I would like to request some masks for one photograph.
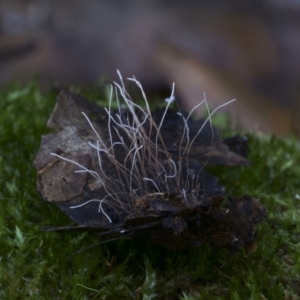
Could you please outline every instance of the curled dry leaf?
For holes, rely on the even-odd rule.
[[[55,128],[55,132],[42,137],[42,143],[35,160],[35,165],[38,171],[37,186],[43,199],[54,203],[79,226],[43,228],[48,231],[77,230],[96,230],[107,239],[148,234],[154,242],[172,248],[179,248],[209,242],[236,251],[248,245],[253,245],[255,238],[255,225],[266,217],[266,210],[257,199],[247,196],[224,198],[225,188],[218,183],[218,178],[207,173],[205,167],[213,164],[233,166],[237,165],[248,166],[249,160],[229,150],[228,146],[220,138],[217,131],[210,123],[210,119],[193,120],[190,115],[176,112],[168,107],[175,98],[167,99],[167,107],[151,112],[145,99],[145,109],[132,103],[123,86],[116,85],[116,90],[122,96],[118,100],[118,109],[105,109],[78,96],[61,91],[53,112],[48,122],[48,127]],[[230,147],[234,149],[234,140],[230,140]]]

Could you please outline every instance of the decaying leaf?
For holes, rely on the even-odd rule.
[[[216,129],[211,126],[210,119],[193,120],[190,114],[179,113],[169,108],[170,103],[174,100],[173,94],[167,101],[167,107],[151,112],[145,99],[145,109],[133,103],[127,94],[123,85],[116,84],[116,89],[121,96],[116,110],[102,108],[76,95],[64,92],[60,93],[54,110],[48,122],[48,127],[55,128],[56,132],[43,136],[41,146],[34,162],[38,171],[38,189],[43,199],[54,203],[79,226],[67,227],[49,227],[44,229],[50,231],[58,231],[75,229],[96,230],[99,234],[108,238],[121,236],[147,234],[152,238],[153,242],[172,248],[177,248],[209,242],[235,251],[254,243],[255,225],[266,217],[266,211],[259,201],[249,196],[242,196],[225,199],[225,188],[221,186],[216,177],[206,173],[205,167],[212,164],[233,166],[250,164],[247,159],[229,150],[228,146],[221,140]],[[230,148],[235,148],[235,140],[230,140]],[[240,149],[240,139],[236,146]]]

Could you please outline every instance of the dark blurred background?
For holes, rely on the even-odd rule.
[[[151,95],[157,94],[165,91],[170,92],[172,82],[176,82],[176,94],[182,108],[188,110],[203,99],[203,91],[212,108],[236,97],[238,101],[225,108],[232,113],[234,119],[250,130],[256,128],[261,131],[285,135],[293,132],[299,135],[300,123],[300,0],[255,0],[251,1],[231,0],[213,0],[209,1],[191,0],[154,0],[150,1],[128,0],[85,1],[75,0],[37,0],[33,1],[19,0],[0,1],[0,82],[2,86],[15,79],[24,83],[36,75],[44,88],[51,88],[54,83],[64,86],[71,84],[86,85],[97,83],[103,75],[108,82],[117,79],[116,68],[121,70],[123,77],[135,75]]]

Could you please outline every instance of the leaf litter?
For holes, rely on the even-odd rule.
[[[56,129],[53,133],[43,136],[40,148],[35,160],[35,165],[38,171],[37,184],[40,195],[46,201],[53,202],[77,224],[76,226],[44,227],[44,231],[87,230],[95,230],[106,241],[122,238],[149,235],[153,242],[174,249],[200,245],[207,242],[219,246],[228,248],[233,253],[243,248],[249,253],[256,250],[256,225],[265,219],[267,214],[265,207],[258,200],[248,195],[226,197],[226,189],[219,182],[218,178],[206,172],[207,165],[249,166],[250,162],[244,157],[247,152],[247,141],[240,137],[233,137],[223,141],[211,123],[211,117],[220,107],[210,112],[205,99],[196,106],[204,105],[209,113],[206,119],[194,120],[192,116],[193,110],[188,113],[175,111],[171,106],[174,101],[174,84],[170,98],[166,99],[166,107],[151,111],[146,97],[140,83],[134,78],[128,79],[135,82],[142,92],[145,107],[135,104],[126,91],[121,75],[121,84],[115,83],[111,90],[109,108],[104,108],[77,95],[65,91],[59,94],[55,108],[47,123],[48,127]],[[112,109],[113,99],[117,104],[117,109]]]

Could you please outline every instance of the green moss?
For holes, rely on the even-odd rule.
[[[300,256],[299,252],[300,228],[299,224],[300,194],[300,147],[298,142],[292,138],[282,140],[271,137],[258,137],[253,134],[248,135],[252,166],[248,168],[237,168],[219,167],[211,168],[211,172],[218,174],[230,195],[238,195],[247,193],[260,199],[268,210],[268,219],[258,227],[258,250],[248,258],[243,251],[233,256],[225,249],[219,249],[209,245],[177,251],[170,251],[154,245],[145,238],[133,240],[124,240],[77,251],[100,241],[96,234],[71,232],[59,234],[41,232],[40,228],[45,225],[65,225],[70,223],[67,217],[54,206],[41,200],[36,191],[36,171],[33,166],[33,161],[39,147],[41,135],[47,133],[46,123],[55,103],[56,96],[52,93],[42,94],[34,82],[23,88],[15,84],[5,91],[0,92],[0,245],[0,299],[190,299],[295,299],[300,293]]]

